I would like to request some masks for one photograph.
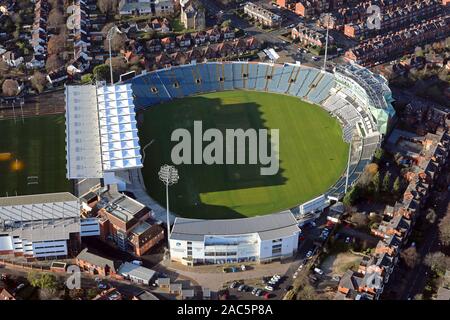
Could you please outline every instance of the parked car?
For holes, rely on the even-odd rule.
[[[293,275],[293,279],[296,279],[298,276],[298,271],[296,271]]]
[[[345,242],[346,243],[350,243],[351,241],[351,237],[346,237]]]
[[[100,282],[99,284],[98,282],[98,289],[103,290],[107,289],[109,287],[104,283]]]
[[[325,273],[319,268],[314,268],[314,272],[320,275],[323,275]]]
[[[302,264],[300,264],[297,270],[298,271],[302,270],[304,266],[303,262]]]
[[[135,265],[142,266],[143,262],[142,264],[142,261],[138,260],[133,260],[131,263]]]
[[[275,290],[274,289],[272,286],[268,285],[267,286],[266,285],[264,289],[270,292]]]
[[[242,284],[238,287],[238,291],[240,292],[245,291],[246,285]]]
[[[264,294],[264,291],[260,289],[257,289],[257,290],[255,294],[256,296],[260,296]]]
[[[254,289],[250,292],[254,295],[256,295],[256,294],[259,289],[257,288],[252,288]]]
[[[239,283],[235,281],[231,283],[230,288],[232,288],[232,289],[237,287],[239,284]]]
[[[313,251],[311,250],[309,250],[306,255],[306,258],[309,259],[312,257],[313,253]]]
[[[267,299],[266,300],[271,298],[271,294],[268,292],[266,293],[265,293],[263,297],[265,298],[263,299]]]

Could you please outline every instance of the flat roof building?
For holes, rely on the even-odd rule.
[[[300,231],[297,221],[290,211],[281,213],[257,217],[228,220],[203,220],[180,218],[176,217],[170,239],[170,245],[171,259],[188,265],[203,264],[216,264],[248,261],[267,262],[292,257],[298,249],[298,238]]]
[[[8,254],[21,255],[31,258],[40,258],[55,257],[73,255],[77,253],[80,245],[80,239],[82,231],[80,215],[80,204],[78,198],[67,192],[57,193],[10,197],[0,198],[0,254]]]

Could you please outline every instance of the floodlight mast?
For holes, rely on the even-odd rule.
[[[170,226],[169,203],[169,186],[173,185],[177,183],[179,179],[178,171],[177,170],[174,166],[168,165],[164,165],[160,168],[159,175],[159,179],[165,184],[166,188],[166,218],[167,232],[168,248],[168,252],[170,258]]]
[[[110,75],[111,85],[115,84],[114,83],[113,77],[112,58],[111,45],[111,41],[115,34],[117,33],[121,34],[122,33],[119,28],[115,25],[113,25],[110,29],[107,34],[107,38],[109,46],[109,50],[110,70]]]

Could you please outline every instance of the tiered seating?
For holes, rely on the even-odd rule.
[[[179,98],[183,96],[183,93],[178,83],[172,70],[160,70],[162,71],[158,71],[158,75],[163,85],[169,93],[169,95],[173,98]]]
[[[151,79],[150,81],[151,74],[145,74],[144,76],[133,78],[132,86],[133,92],[136,98],[134,102],[137,108],[145,108],[150,106],[161,102],[160,96],[155,93],[151,92],[152,85]]]
[[[258,67],[256,85],[255,90],[262,91],[265,89],[266,83],[267,81],[266,77],[268,73],[268,66],[265,64],[259,64]]]
[[[197,67],[197,71],[199,75],[202,80],[202,85],[204,92],[209,92],[217,90],[215,89],[217,88],[213,87],[213,82],[217,82],[217,79],[214,78],[211,82],[210,75],[209,65],[205,64],[199,64],[195,67]]]
[[[246,82],[246,88],[251,90],[255,89],[256,84],[257,80],[258,66],[258,64],[250,63],[248,65],[248,78]]]
[[[312,83],[319,73],[318,69],[308,68],[308,72],[309,71],[304,80],[304,81],[297,94],[297,96],[302,98],[306,96],[307,93],[310,88],[311,83]]]
[[[334,79],[332,75],[328,73],[324,73],[324,76],[314,89],[310,92],[307,99],[315,103],[319,104],[325,99],[329,96],[329,92],[330,90],[334,85]]]
[[[206,70],[207,68],[209,75],[210,85],[211,91],[216,91],[220,90],[221,86],[221,82],[220,84],[219,79],[221,76],[221,72],[219,75],[217,71],[219,69],[219,65],[215,63],[209,63],[211,64],[207,64]]]
[[[290,80],[293,73],[295,67],[290,65],[283,67],[283,72],[281,76],[281,78],[278,84],[278,88],[276,90],[277,92],[282,93],[286,93],[289,87]]]
[[[284,67],[280,66],[273,66],[271,76],[272,77],[268,82],[267,87],[267,91],[272,92],[277,92],[278,85],[281,79]]]
[[[224,63],[223,65],[225,78],[224,85],[224,90],[232,90],[234,89],[233,84],[233,64],[229,63]]]
[[[233,87],[236,89],[243,89],[244,87],[244,81],[243,74],[246,73],[245,68],[246,63],[235,63],[232,65],[233,77]]]
[[[183,76],[183,80],[185,83],[187,87],[187,89],[189,93],[185,95],[190,95],[198,93],[202,92],[201,91],[201,87],[200,83],[196,83],[199,79],[196,78],[191,65],[186,65],[182,67],[181,68]]]
[[[295,96],[296,96],[305,79],[305,78],[309,72],[309,70],[308,69],[304,69],[300,67],[295,67],[296,71],[295,69],[293,76],[295,81],[290,85],[288,92],[288,94]]]

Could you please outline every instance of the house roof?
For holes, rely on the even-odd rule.
[[[99,255],[91,251],[90,250],[89,248],[85,248],[80,252],[76,258],[77,259],[88,262],[90,264],[98,266],[103,268],[108,267],[109,267],[112,272],[117,273],[117,267],[118,263],[113,260]]]
[[[153,270],[137,265],[128,262],[124,262],[120,267],[118,271],[118,273],[124,276],[126,276],[140,279],[148,283],[155,276],[156,272]]]

